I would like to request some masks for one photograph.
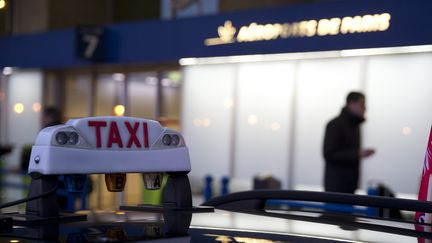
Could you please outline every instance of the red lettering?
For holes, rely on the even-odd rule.
[[[130,148],[134,143],[139,149],[141,146],[141,145],[138,138],[136,134],[140,124],[138,123],[134,123],[133,128],[132,125],[129,123],[131,122],[126,121],[125,124],[128,131],[130,135],[130,137],[127,144],[127,148]]]
[[[111,148],[113,143],[117,143],[120,148],[124,147],[123,146],[123,145],[120,134],[118,129],[117,124],[115,121],[112,121],[110,125],[109,135],[108,138],[107,147],[110,148]]]
[[[102,127],[106,127],[107,125],[108,124],[104,121],[88,121],[88,126],[91,127],[95,127],[96,144],[97,148],[100,148],[101,146],[101,137],[100,128]]]
[[[146,122],[143,123],[144,140],[144,147],[147,148],[149,147],[148,134],[148,126]]]

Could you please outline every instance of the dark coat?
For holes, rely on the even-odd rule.
[[[360,170],[360,160],[359,156],[360,142],[360,124],[365,120],[352,114],[345,108],[344,108],[339,116],[332,120],[328,123],[325,131],[324,144],[325,171],[324,180],[325,191],[334,192],[353,193],[358,186]]]

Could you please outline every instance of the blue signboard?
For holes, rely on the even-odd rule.
[[[103,62],[109,64],[148,63],[158,63],[175,62],[184,57],[202,57],[259,54],[303,52],[383,47],[388,47],[432,44],[432,30],[429,26],[432,1],[422,0],[348,0],[311,4],[302,4],[270,9],[264,9],[209,16],[168,21],[160,20],[137,22],[104,26],[104,45]],[[62,68],[93,65],[92,62],[77,56],[76,29],[70,29],[42,34],[17,36],[0,38],[0,66],[37,67]]]

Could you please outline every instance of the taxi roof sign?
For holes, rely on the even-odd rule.
[[[69,120],[66,124],[74,127],[83,137],[89,144],[96,148],[116,149],[131,149],[131,150],[143,148],[149,148],[150,144],[153,144],[164,130],[158,121],[127,117],[88,117],[90,118],[76,119]]]
[[[69,120],[66,124],[45,128],[39,134],[33,147],[29,165],[29,173],[52,174],[82,174],[101,173],[164,172],[190,172],[190,164],[188,150],[181,134],[176,131],[161,126],[159,122],[147,119],[127,117],[108,117],[92,117]]]

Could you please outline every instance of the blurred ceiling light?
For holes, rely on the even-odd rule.
[[[1,9],[5,8],[6,4],[6,1],[4,0],[0,0],[0,9]]]
[[[3,74],[6,75],[11,75],[13,72],[13,68],[11,67],[4,67],[3,70]]]
[[[258,117],[255,115],[249,115],[247,121],[248,119],[248,123],[251,125],[253,125],[257,124],[258,121]]]
[[[233,107],[234,103],[233,99],[231,98],[226,98],[224,101],[224,105],[226,108],[230,108]]]
[[[113,80],[120,82],[124,81],[125,79],[125,74],[121,73],[114,73],[112,76]]]
[[[116,116],[123,116],[125,112],[125,107],[122,105],[116,105],[113,109],[115,117]]]
[[[13,243],[19,243],[21,241],[17,240],[11,240],[8,242]]]
[[[13,106],[15,107],[13,108],[15,113],[19,114],[23,113],[24,109],[24,105],[21,103],[17,103]]]
[[[203,126],[205,127],[209,127],[211,123],[211,120],[208,118],[204,118],[202,121]]]
[[[405,135],[410,135],[412,132],[412,128],[408,126],[406,126],[402,128],[402,133]]]
[[[197,65],[199,62],[198,58],[182,58],[179,60],[179,64],[183,66],[190,65]]]
[[[208,65],[215,64],[238,63],[258,62],[265,61],[283,61],[292,60],[313,59],[322,58],[345,57],[380,55],[382,55],[412,53],[417,53],[432,52],[432,45],[417,45],[415,46],[389,47],[379,48],[355,49],[349,49],[337,51],[327,51],[307,52],[289,53],[257,55],[243,55],[219,57],[191,58],[183,58],[178,61],[181,66],[196,65]]]
[[[281,127],[280,123],[274,122],[270,125],[270,128],[274,131],[276,131],[280,129]]]
[[[182,76],[180,71],[170,71],[167,76],[171,81],[177,84],[178,83],[182,80],[181,79]]]
[[[42,107],[40,103],[36,102],[34,104],[33,102],[32,108],[34,112],[40,112],[40,111]]]

